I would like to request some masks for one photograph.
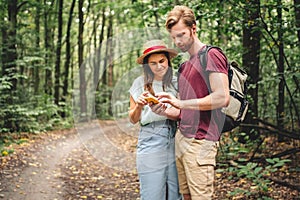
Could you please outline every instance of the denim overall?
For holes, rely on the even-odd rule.
[[[181,199],[181,195],[179,193],[178,181],[177,172],[175,161],[175,134],[177,129],[177,125],[175,121],[169,120],[163,120],[154,122],[141,126],[138,140],[137,151],[137,167],[139,178],[140,184],[140,188],[141,200],[177,200]]]

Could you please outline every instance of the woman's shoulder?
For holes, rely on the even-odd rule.
[[[144,75],[141,75],[137,77],[134,81],[142,81],[143,83],[144,79]]]
[[[142,76],[138,76],[140,77],[135,78],[129,90],[129,91],[131,94],[132,95],[140,95],[142,92],[144,85],[144,77]]]
[[[142,75],[140,76],[135,79],[134,78],[133,84],[143,84],[144,82],[144,76]]]
[[[131,89],[135,89],[138,88],[143,87],[144,83],[144,76],[142,75],[138,77],[134,79],[134,80],[131,86]]]

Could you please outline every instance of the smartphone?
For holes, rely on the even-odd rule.
[[[144,98],[148,103],[151,103],[155,104],[159,103],[158,99],[155,97],[151,95],[152,96],[148,96]]]

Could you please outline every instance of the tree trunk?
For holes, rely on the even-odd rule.
[[[284,90],[285,86],[284,79],[284,48],[283,39],[282,20],[282,4],[281,0],[278,0],[277,3],[277,10],[278,16],[277,21],[278,19],[278,41],[279,55],[277,69],[280,81],[278,87],[278,96],[277,115],[277,126],[280,127],[284,127]],[[281,142],[283,139],[283,137],[279,135],[277,139]]]
[[[17,58],[17,48],[16,50],[17,44],[16,38],[17,30],[17,7],[18,1],[16,0],[9,0],[8,2],[7,0],[8,6],[8,18],[7,23],[6,23],[0,27],[2,27],[2,45],[1,43],[2,49],[2,76],[7,76],[8,80],[11,84],[11,91],[15,91],[17,88],[17,80],[15,77],[17,70],[16,62]]]
[[[250,109],[245,119],[245,123],[249,123],[253,122],[253,118],[258,116],[258,85],[257,85],[260,76],[259,71],[259,65],[260,39],[261,33],[259,28],[260,0],[255,0],[251,1],[247,0],[247,3],[245,7],[245,20],[243,28],[243,44],[244,52],[242,60],[243,60],[243,64],[248,72],[249,76],[249,80],[250,84],[254,85],[254,87],[250,88],[248,92],[252,99],[249,109]],[[247,128],[244,128],[241,130],[251,136],[251,139],[256,139],[257,134],[250,134],[251,129]]]
[[[114,48],[114,43],[113,45],[114,40],[112,39],[113,33],[113,15],[111,14],[109,18],[108,27],[107,37],[107,41],[108,65],[108,70],[107,68],[108,73],[107,75],[108,80],[107,85],[108,87],[112,87],[113,85],[113,66]],[[106,99],[110,102],[111,102],[111,90],[108,90]],[[112,111],[111,104],[109,104],[108,110],[108,114],[112,116]]]
[[[37,0],[36,12],[35,19],[35,23],[36,29],[35,27],[36,36],[36,40],[35,47],[36,49],[40,49],[40,12],[41,14],[40,7],[40,0]],[[34,71],[34,94],[37,95],[38,95],[39,91],[40,79],[39,70],[39,66],[35,66]]]
[[[112,39],[113,33],[113,16],[111,15],[109,19],[109,27],[108,36],[109,44],[107,48],[109,49],[109,53],[108,58],[109,58],[108,63],[108,86],[111,87],[113,86],[113,69],[114,51],[114,47],[115,45],[113,44],[114,40]]]
[[[79,24],[78,43],[78,57],[80,72],[79,79],[80,77],[80,106],[81,120],[86,121],[87,119],[87,115],[86,117],[87,111],[87,104],[86,89],[85,70],[85,65],[83,65],[83,49],[84,51],[83,42],[84,23],[83,14],[83,10],[82,12],[83,4],[84,0],[79,0],[78,3]]]
[[[44,30],[45,36],[44,34],[45,52],[45,81],[44,90],[46,94],[51,95],[52,95],[52,87],[53,83],[52,78],[51,56],[52,57],[50,52],[52,52],[51,41],[51,31],[52,33],[51,27],[49,24],[50,19],[49,21],[50,16],[49,12],[54,6],[52,1],[51,5],[46,4],[49,2],[46,0],[44,0],[44,26],[45,32]]]
[[[73,14],[75,6],[76,0],[73,0],[71,6],[70,10],[69,15],[68,23],[66,33],[66,59],[64,69],[64,73],[63,90],[62,101],[65,103],[68,95],[69,81],[69,72],[71,57],[71,43],[70,39],[71,31],[71,27],[73,18]],[[67,113],[63,112],[61,117],[65,117]]]
[[[112,33],[112,15],[110,14],[108,22],[107,32],[106,39],[107,37],[106,43],[105,56],[103,66],[103,68],[102,83],[105,88],[108,84],[109,85],[108,81],[107,72],[109,68],[108,65],[110,65],[111,55],[110,56],[112,44],[112,37],[111,39]]]
[[[2,59],[1,57],[2,65],[2,77],[6,77],[11,87],[2,91],[8,95],[2,95],[1,97],[6,100],[7,105],[14,105],[13,97],[15,92],[17,88],[17,80],[15,76],[17,72],[16,64],[17,56],[17,48],[16,50],[17,44],[16,38],[17,30],[17,0],[12,0],[7,2],[7,6],[8,17],[3,14],[3,24],[1,25],[2,29],[2,42],[1,46],[2,50]],[[6,128],[13,132],[18,130],[18,125],[14,121],[13,111],[9,112],[3,112],[4,116],[3,117],[4,121],[3,122],[3,128]]]
[[[94,84],[95,88],[97,88],[99,80],[100,73],[101,59],[101,53],[103,44],[102,43],[104,39],[104,32],[106,20],[105,9],[105,7],[103,7],[102,10],[102,22],[100,34],[99,41],[99,46],[97,52],[97,61],[94,68]]]
[[[58,31],[57,42],[56,53],[55,72],[55,76],[54,95],[54,100],[56,105],[59,105],[60,97],[60,74],[61,76],[60,69],[61,55],[62,37],[63,15],[62,9],[63,11],[63,0],[59,0],[58,3],[59,3],[58,8]]]

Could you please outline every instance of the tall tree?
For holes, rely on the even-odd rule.
[[[94,83],[95,89],[98,84],[100,72],[101,60],[101,55],[104,37],[104,32],[106,20],[105,9],[105,7],[102,8],[102,12],[101,29],[99,39],[99,46],[97,50],[96,62],[94,68]]]
[[[109,38],[109,58],[108,75],[108,86],[111,87],[114,85],[114,69],[113,71],[114,65],[114,50],[115,42],[116,42],[113,38],[113,16],[111,12],[111,16],[109,18]],[[108,112],[111,117],[113,115],[112,110],[111,104],[109,104],[109,108]],[[113,101],[112,100],[112,96],[113,95],[109,94],[109,102]]]
[[[57,42],[56,53],[55,72],[55,76],[54,95],[54,100],[56,105],[59,105],[60,97],[60,78],[61,74],[60,70],[61,56],[62,36],[63,22],[63,0],[58,0],[58,31]]]
[[[14,123],[15,122],[13,114],[13,111],[7,109],[10,105],[14,105],[16,97],[14,99],[15,92],[17,89],[17,63],[16,63],[18,55],[17,54],[17,12],[17,0],[7,1],[7,16],[3,15],[3,23],[1,27],[2,35],[2,43],[1,48],[2,56],[1,54],[2,68],[2,77],[6,78],[6,85],[10,85],[4,90],[8,95],[2,95],[0,101],[7,103],[4,107],[5,111],[1,114],[4,116],[1,121],[3,120],[1,126],[11,131],[16,131],[18,124]],[[1,86],[2,82],[0,85]]]
[[[87,111],[87,105],[86,88],[85,69],[86,68],[84,64],[83,63],[83,55],[84,51],[83,42],[84,22],[83,9],[83,4],[84,0],[79,0],[78,3],[78,11],[79,17],[78,30],[79,28],[78,37],[78,57],[80,72],[79,76],[80,82],[80,111],[82,119],[82,120],[86,120],[85,115],[86,117]]]
[[[279,80],[278,91],[278,96],[277,115],[277,126],[280,127],[284,127],[284,95],[285,84],[284,77],[284,46],[282,24],[282,4],[281,0],[277,0],[277,10],[278,18],[277,16],[278,31],[277,29],[278,37],[278,51],[279,53],[278,58],[277,69],[280,81]],[[281,141],[283,140],[283,136],[279,136],[278,138],[280,142]]]
[[[44,36],[45,54],[45,75],[44,92],[49,95],[52,95],[52,87],[53,83],[52,76],[52,66],[51,68],[52,62],[51,63],[52,60],[52,45],[51,41],[53,38],[52,34],[53,30],[52,31],[51,12],[52,8],[53,10],[54,4],[54,0],[48,5],[49,2],[46,0],[44,0]]]
[[[109,16],[107,39],[108,39],[108,47],[107,45],[108,51],[108,82],[108,86],[112,87],[113,85],[113,70],[114,64],[113,66],[114,54],[114,45],[115,39],[114,41],[112,37],[113,35],[113,16],[111,12],[110,18]]]
[[[17,89],[17,80],[16,76],[17,70],[16,61],[18,56],[17,55],[17,48],[16,50],[17,44],[17,7],[18,1],[16,0],[10,0],[8,1],[7,2],[7,6],[8,16],[7,20],[4,20],[4,24],[0,27],[2,27],[2,76],[4,76],[8,77],[8,80],[11,84],[11,90],[13,91]]]
[[[71,37],[71,31],[73,16],[76,0],[72,0],[72,2],[69,13],[69,17],[67,26],[66,35],[66,59],[64,67],[63,93],[62,97],[62,101],[65,103],[68,95],[69,83],[69,73],[71,58],[71,40],[70,35]],[[64,113],[63,111],[62,116],[65,117],[65,112]]]
[[[253,123],[253,118],[258,116],[258,81],[260,76],[259,72],[260,50],[260,40],[261,32],[259,28],[260,0],[246,0],[244,12],[245,15],[244,20],[245,20],[243,28],[243,45],[244,53],[242,58],[244,67],[245,66],[249,74],[249,82],[254,86],[248,90],[249,94],[252,98],[252,103],[250,104],[250,108],[251,112],[248,112],[246,117],[245,122],[250,124]],[[242,130],[249,134],[250,134],[250,128],[245,128]]]
[[[35,21],[35,28],[36,36],[35,47],[36,49],[40,49],[40,15],[41,11],[40,0],[36,0],[37,4],[36,8]],[[37,95],[39,91],[40,80],[39,67],[37,66],[35,66],[34,75],[34,94],[36,94]]]

